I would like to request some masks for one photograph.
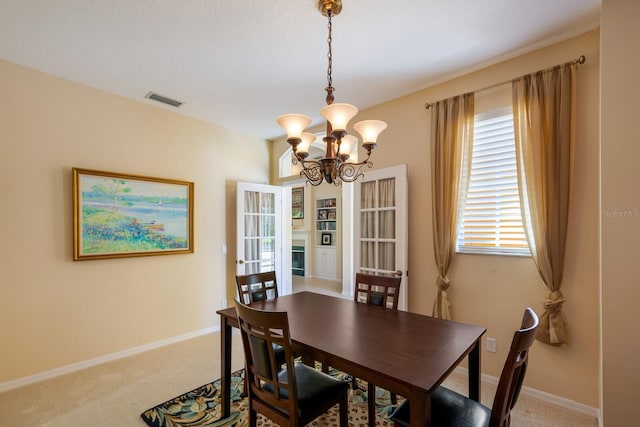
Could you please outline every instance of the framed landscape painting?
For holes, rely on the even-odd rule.
[[[193,253],[193,220],[194,184],[190,182],[73,168],[74,261],[96,259],[189,253]]]

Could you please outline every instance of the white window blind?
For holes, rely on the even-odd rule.
[[[513,117],[511,109],[475,116],[474,137],[469,187],[463,212],[459,222],[456,250],[463,253],[506,254],[513,255],[530,255],[522,221],[517,180]]]

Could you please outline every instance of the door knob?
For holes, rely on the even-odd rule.
[[[403,275],[401,270],[396,270],[393,274],[395,275],[393,276],[400,277]]]
[[[239,260],[238,259],[237,264],[244,264],[244,260]]]

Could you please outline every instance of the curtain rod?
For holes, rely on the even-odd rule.
[[[475,92],[491,89],[498,86],[505,84],[525,76],[525,75],[509,80],[498,83],[476,90]],[[576,59],[566,63],[563,65],[571,65],[576,64],[581,65],[586,62],[586,56],[582,55]],[[551,67],[529,74],[534,74],[538,72],[542,72],[552,69],[560,65],[558,65]],[[429,109],[435,104],[427,102],[425,105],[425,109]]]

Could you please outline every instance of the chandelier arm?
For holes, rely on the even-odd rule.
[[[315,160],[305,160],[300,158],[298,159],[303,169],[300,172],[300,177],[304,176],[307,180],[307,182],[315,186],[320,185],[323,181],[324,178],[323,173],[323,168],[320,162]]]
[[[372,168],[373,164],[370,160],[365,162],[353,163],[343,163],[339,165],[338,170],[338,175],[341,181],[346,182],[354,182],[360,177],[365,175],[361,171],[365,164],[368,168]]]
[[[368,152],[366,158],[359,162],[351,162],[344,160],[346,161],[340,161],[341,165],[350,165],[354,167],[361,166],[366,164],[370,164],[370,169],[373,165],[373,162],[370,161],[371,152]]]

